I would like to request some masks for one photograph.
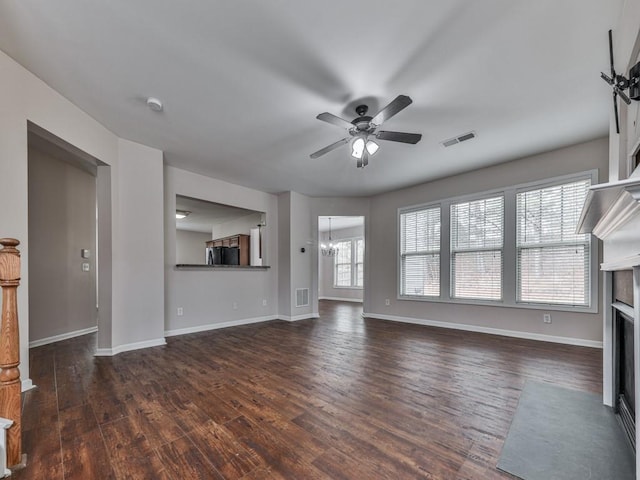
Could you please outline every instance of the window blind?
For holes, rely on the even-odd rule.
[[[451,240],[451,297],[458,298],[497,300],[502,299],[503,247],[504,241],[504,196],[496,197],[452,204],[450,208]]]
[[[440,233],[441,219],[440,206],[401,213],[401,230],[400,235],[401,249],[401,295],[412,296],[440,296]]]
[[[351,263],[352,254],[351,247],[351,240],[345,240],[335,243],[338,249],[338,253],[334,258],[334,285],[337,286],[347,287],[351,286],[351,274],[352,276]]]
[[[577,225],[591,180],[587,179],[549,187],[517,193],[517,232],[516,236],[517,264],[517,301],[523,303],[537,303],[582,306],[590,306],[589,269],[591,256],[589,234],[576,234]]]

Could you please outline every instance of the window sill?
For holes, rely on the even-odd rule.
[[[562,311],[566,312],[583,313],[598,314],[598,307],[592,307],[561,305],[539,304],[511,303],[507,303],[503,301],[478,300],[464,299],[447,299],[440,297],[429,297],[405,296],[397,295],[397,301],[412,301],[438,303],[456,305],[471,305],[495,307],[516,308],[518,309],[531,310]]]

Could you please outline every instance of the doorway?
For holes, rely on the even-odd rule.
[[[342,302],[350,302],[362,304],[364,300],[365,258],[365,225],[363,216],[318,216],[318,223],[318,299]]]
[[[98,241],[98,204],[104,195],[104,180],[110,180],[110,168],[92,157],[37,126],[28,122],[28,201],[29,293],[29,347],[39,346],[98,331],[99,316],[98,305],[98,247],[110,247],[110,241],[103,246]],[[108,264],[100,275],[111,272]],[[99,235],[111,234],[109,227]],[[110,191],[107,196],[110,204]]]

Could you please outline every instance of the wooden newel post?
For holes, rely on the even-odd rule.
[[[20,360],[19,329],[17,307],[17,288],[20,282],[20,254],[17,248],[20,242],[16,239],[2,238],[0,243],[3,247],[0,251],[0,286],[2,290],[2,311],[0,329],[0,416],[13,421],[13,425],[7,430],[7,463],[9,467],[22,463],[21,414],[21,385],[19,368]]]

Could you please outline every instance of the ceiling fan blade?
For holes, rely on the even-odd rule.
[[[310,155],[310,158],[315,159],[339,147],[344,144],[348,143],[351,137],[346,137],[342,139],[315,152]]]
[[[612,36],[612,32],[611,28],[608,32],[609,45],[610,61],[611,75],[612,79],[616,79],[616,75],[614,67],[613,51]]]
[[[381,124],[395,115],[412,103],[412,99],[410,97],[403,95],[399,95],[390,103],[375,115],[370,122],[376,125],[381,125]]]
[[[616,133],[618,134],[620,133],[619,128],[619,118],[617,102],[617,93],[614,89],[613,96],[613,101],[615,118],[616,128]]]
[[[377,139],[384,140],[412,144],[416,144],[421,140],[422,136],[421,134],[410,133],[400,132],[384,131],[380,131],[375,134]]]
[[[327,112],[325,112],[320,114],[316,117],[317,119],[340,127],[348,129],[353,128],[353,124],[348,121]]]

